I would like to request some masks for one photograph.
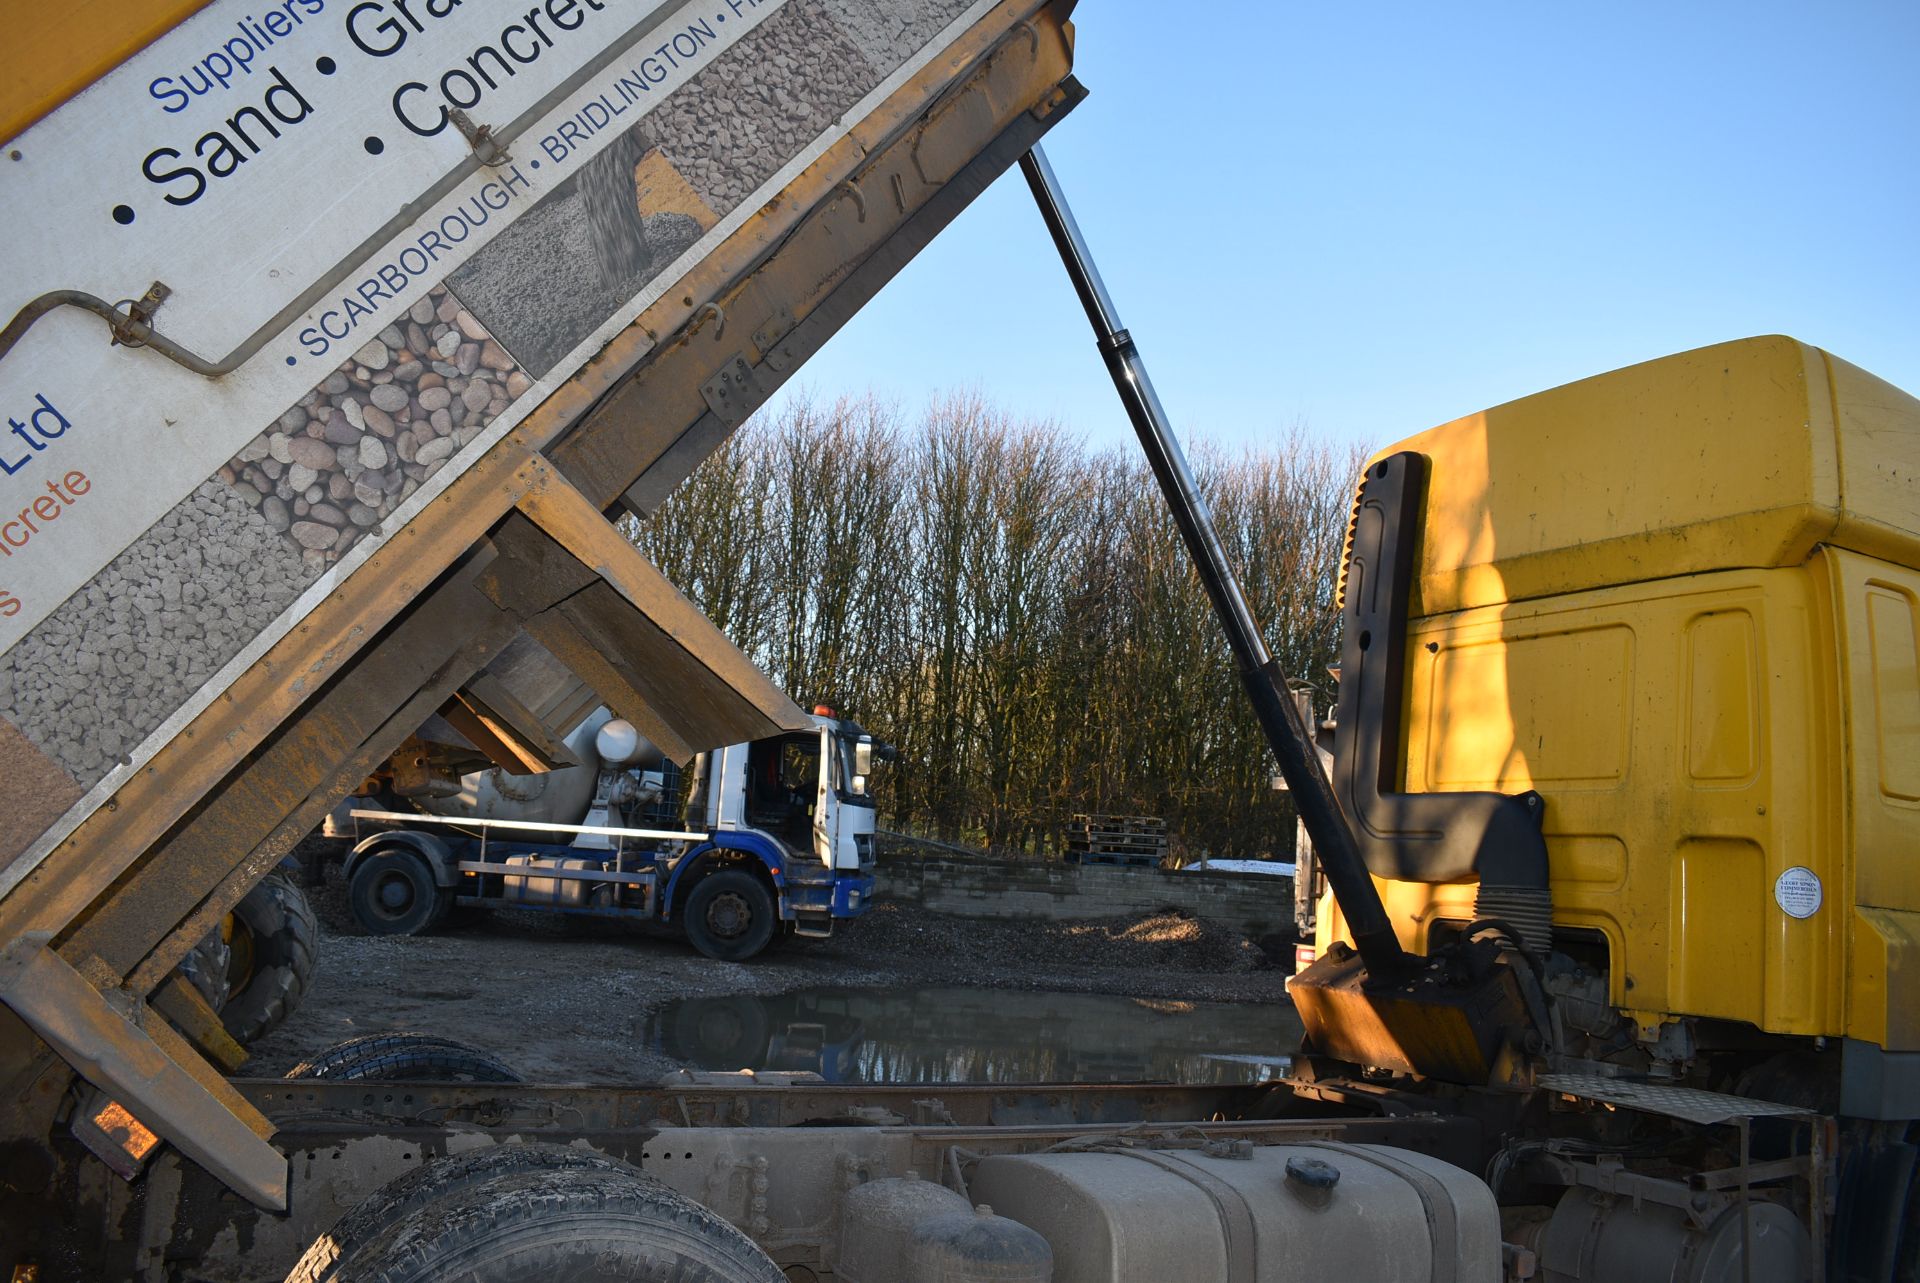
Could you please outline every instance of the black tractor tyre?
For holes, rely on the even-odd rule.
[[[413,851],[400,847],[386,847],[369,852],[354,868],[348,887],[349,904],[356,922],[371,935],[416,935],[431,929],[445,917],[452,901],[451,892],[438,886],[426,860]]]
[[[245,1046],[280,1025],[301,1004],[311,984],[317,965],[319,932],[316,916],[304,891],[286,873],[269,873],[234,909],[234,934],[228,976],[230,993],[220,1014],[230,1036]]]
[[[684,932],[695,948],[708,957],[723,961],[744,961],[760,953],[771,941],[777,921],[775,902],[762,880],[742,869],[724,869],[701,879],[689,894],[680,914]]]
[[[450,1154],[407,1172],[366,1197],[316,1240],[286,1277],[285,1283],[335,1283],[345,1262],[395,1224],[430,1203],[493,1179],[531,1172],[549,1173],[578,1169],[616,1172],[647,1181],[635,1167],[603,1154],[546,1143],[507,1143]]]
[[[518,1083],[525,1081],[515,1070],[485,1052],[453,1040],[425,1034],[401,1032],[360,1036],[337,1044],[289,1070],[288,1079]]]
[[[343,1264],[336,1276],[344,1283],[526,1283],[528,1279],[553,1280],[616,1278],[662,1283],[786,1283],[782,1271],[750,1238],[725,1220],[653,1179],[620,1171],[585,1169],[518,1172],[493,1178],[426,1203],[395,1223]]]

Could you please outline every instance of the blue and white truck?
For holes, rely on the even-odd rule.
[[[704,955],[732,962],[754,957],[780,936],[827,937],[837,921],[864,913],[873,895],[875,808],[869,785],[874,765],[892,753],[854,722],[815,708],[812,728],[700,753],[683,773],[627,722],[601,707],[565,740],[580,764],[534,775],[510,775],[496,767],[464,775],[444,789],[416,789],[408,811],[388,792],[385,807],[357,806],[349,812],[361,836],[343,863],[352,913],[365,930],[378,934],[412,934],[431,929],[456,908],[514,908],[672,924]]]

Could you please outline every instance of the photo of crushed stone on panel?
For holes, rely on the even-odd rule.
[[[235,491],[215,478],[201,485],[0,658],[0,713],[84,790],[96,782],[299,595],[320,572],[303,564],[300,554]]]
[[[573,348],[690,247],[719,219],[653,145],[644,123],[627,129],[574,175],[563,181],[448,279],[453,293],[472,315],[480,316],[534,378],[543,377]]]

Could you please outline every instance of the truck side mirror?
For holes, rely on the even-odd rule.
[[[871,774],[874,754],[873,742],[869,739],[863,739],[856,742],[854,749],[854,772],[856,779],[854,790],[855,794],[863,793],[865,778]]]
[[[851,791],[854,796],[865,796],[867,787],[868,777],[864,774],[857,774],[852,777],[851,784]]]

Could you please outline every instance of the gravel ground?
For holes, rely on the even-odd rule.
[[[1173,913],[1065,924],[954,919],[880,901],[866,916],[840,925],[828,942],[792,940],[745,964],[708,961],[676,938],[621,924],[525,912],[498,912],[422,937],[367,937],[351,922],[337,871],[327,887],[310,890],[324,933],[316,986],[290,1022],[256,1044],[245,1074],[274,1077],[335,1042],[367,1033],[408,1030],[449,1036],[490,1051],[536,1081],[651,1081],[683,1064],[647,1047],[643,1032],[648,1012],[671,999],[739,994],[770,995],[819,986],[901,988],[940,985],[1098,993],[1163,1000],[1284,1002],[1284,972],[1237,933]]]

